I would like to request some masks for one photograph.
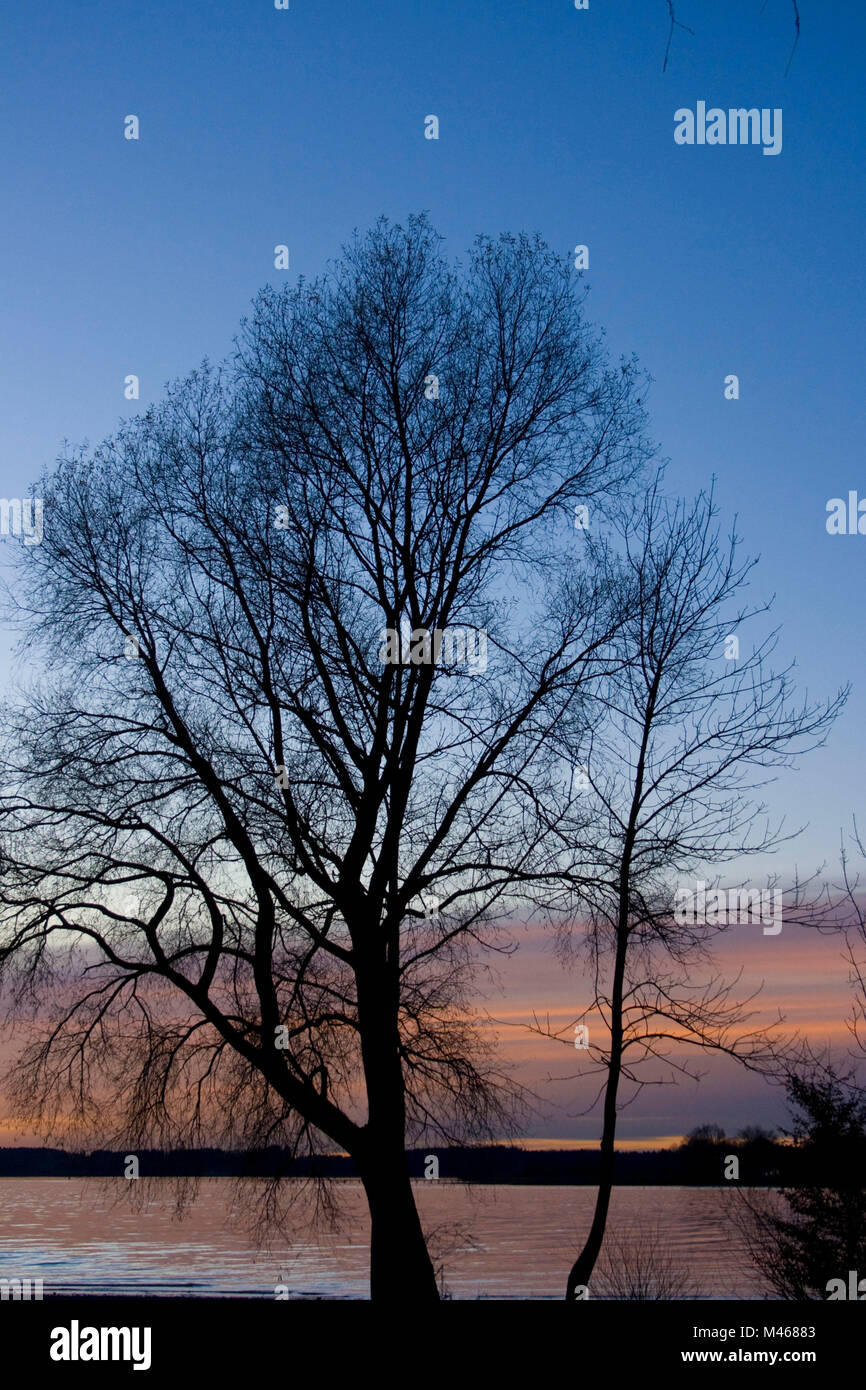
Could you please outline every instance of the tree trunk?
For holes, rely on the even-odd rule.
[[[371,1217],[370,1299],[413,1303],[440,1301],[436,1278],[419,1218],[409,1174],[405,1143],[405,1093],[397,1010],[398,991],[395,971],[381,965],[378,972],[358,972],[359,1020],[368,1109],[362,1152],[357,1157]]]
[[[605,1095],[598,1192],[591,1228],[583,1248],[569,1273],[565,1298],[574,1301],[578,1287],[587,1286],[599,1255],[604,1237],[614,1177],[618,1087],[622,1068],[623,1046],[623,1024],[622,1020],[623,986],[628,937],[627,896],[624,890],[621,899],[614,976],[611,997],[611,1043],[609,1069]]]
[[[618,1063],[615,1072],[612,1064],[608,1079],[601,1150],[599,1184],[592,1224],[584,1246],[567,1277],[566,1300],[574,1300],[578,1287],[587,1287],[600,1252],[605,1232],[614,1174],[614,1144],[616,1124],[616,1102],[620,1067]]]
[[[618,1087],[621,1075],[624,1049],[623,1000],[626,960],[629,943],[630,873],[644,782],[644,773],[661,672],[656,671],[644,716],[641,745],[636,768],[629,817],[619,868],[618,909],[616,951],[610,1003],[611,1019],[610,1061],[605,1096],[598,1191],[592,1225],[583,1249],[571,1269],[567,1282],[566,1299],[573,1300],[578,1286],[587,1286],[600,1252],[605,1232],[614,1174]]]
[[[373,1301],[427,1303],[440,1301],[435,1272],[427,1248],[414,1198],[405,1152],[402,1148],[394,1161],[385,1156],[370,1158],[361,1173],[371,1217],[370,1274],[370,1296]]]

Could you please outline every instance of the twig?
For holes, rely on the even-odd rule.
[[[684,24],[677,20],[674,9],[673,0],[666,0],[670,17],[670,24],[663,66],[663,72],[666,71],[669,57],[672,40],[675,28],[679,27],[694,36],[694,31]]]
[[[801,29],[801,23],[798,0],[792,0],[794,14],[795,36],[794,41],[785,70],[785,74],[787,77],[797,47],[799,42]],[[768,0],[764,0],[764,3],[761,8],[761,13],[765,12]]]
[[[675,27],[681,28],[694,36],[694,31],[676,18],[673,0],[666,0],[670,19],[670,23],[663,65],[663,73],[667,68]],[[785,70],[785,76],[789,73],[795,52],[799,43],[801,30],[801,20],[798,0],[792,0],[794,16],[795,37]],[[769,0],[765,0],[760,10],[763,14]]]
[[[795,36],[794,41],[785,71],[787,77],[799,41],[801,24],[800,23],[800,16],[798,4],[798,0],[792,0],[793,10],[794,10]]]

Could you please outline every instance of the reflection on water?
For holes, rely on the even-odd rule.
[[[224,1179],[204,1179],[184,1220],[174,1218],[174,1186],[166,1179],[140,1179],[130,1204],[125,1180],[45,1179],[4,1179],[0,1181],[0,1277],[43,1278],[46,1295],[91,1293],[273,1297],[276,1285],[285,1284],[291,1297],[360,1298],[368,1297],[368,1221],[363,1193],[357,1182],[338,1183],[342,1217],[338,1229],[312,1232],[307,1217],[313,1206],[306,1195],[299,1201],[292,1239],[278,1241],[270,1252],[257,1248],[237,1208],[237,1185]],[[447,1293],[456,1298],[562,1298],[568,1269],[589,1226],[595,1190],[587,1187],[513,1187],[420,1181],[416,1185],[419,1208]],[[609,1226],[622,1235],[658,1228],[672,1265],[687,1275],[696,1298],[753,1298],[763,1296],[725,1213],[738,1198],[733,1190],[684,1188],[623,1188],[614,1193]]]

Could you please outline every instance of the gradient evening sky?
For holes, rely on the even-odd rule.
[[[150,0],[149,5],[49,1],[3,14],[0,173],[6,196],[0,230],[0,492],[19,496],[66,440],[96,442],[124,416],[159,398],[165,380],[229,351],[239,319],[259,286],[286,278],[272,267],[275,244],[290,246],[290,276],[315,276],[356,226],[426,208],[455,256],[480,232],[537,230],[566,257],[578,242],[590,246],[590,317],[605,328],[612,353],[636,353],[654,379],[648,406],[673,487],[690,493],[717,475],[718,500],[760,562],[754,593],[776,596],[784,656],[796,656],[803,682],[816,696],[852,679],[853,697],[826,745],[770,796],[797,823],[810,823],[795,855],[805,869],[836,855],[840,826],[859,808],[866,687],[861,599],[866,537],[827,536],[827,499],[865,488],[862,234],[866,109],[857,54],[866,42],[866,8],[852,0],[826,7],[801,3],[803,34],[787,77],[794,13],[788,0],[679,0],[678,13],[696,34],[676,31],[667,72],[661,72],[668,28],[665,0],[595,0],[578,12],[570,0],[292,1],[286,12],[266,0]],[[783,1005],[816,1042],[840,1037],[847,998],[838,942],[787,931],[775,939],[743,926],[725,944],[726,963],[767,984],[767,1009]],[[659,1136],[710,1118],[732,1125],[783,1114],[774,1093],[718,1065],[700,1087],[650,1088],[624,1116],[623,1134]],[[783,150],[772,158],[756,147],[679,147],[673,141],[675,109],[712,105],[783,108]],[[535,1008],[573,1019],[579,978],[563,975],[538,933],[532,933],[505,973],[509,1017]],[[534,1075],[569,1070],[538,1041],[510,1039],[507,1050]],[[534,1133],[591,1137],[598,1121],[570,1119],[566,1101]],[[141,119],[140,141],[123,139],[123,119],[132,112]],[[141,401],[123,400],[126,374],[141,378]],[[727,373],[740,376],[740,400],[722,398]],[[424,139],[426,115],[440,117],[440,140]]]

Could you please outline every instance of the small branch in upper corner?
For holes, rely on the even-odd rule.
[[[670,19],[670,24],[663,65],[663,72],[666,71],[673,37],[675,28],[680,28],[694,36],[694,31],[686,25],[679,21],[676,17],[673,0],[666,0]]]
[[[785,75],[787,76],[800,39],[800,31],[801,27],[798,0],[792,0],[794,13],[795,33],[794,41],[785,71]]]
[[[694,31],[677,19],[674,7],[674,0],[666,0],[670,21],[662,72],[666,71],[668,63],[674,32],[676,28],[682,29],[694,36]],[[793,59],[799,43],[801,31],[801,18],[798,0],[791,0],[794,16],[794,40],[785,70],[785,76],[789,73]],[[768,0],[764,0],[761,12],[766,8]]]
[[[798,0],[792,0],[795,34],[794,40],[785,71],[786,77],[790,70],[791,64],[799,42],[801,30],[801,20]],[[760,12],[763,13],[769,0],[765,0]]]

